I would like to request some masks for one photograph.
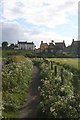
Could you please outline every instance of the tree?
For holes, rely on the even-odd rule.
[[[2,43],[2,48],[7,48],[8,47],[8,43],[9,42],[5,41],[3,42]]]

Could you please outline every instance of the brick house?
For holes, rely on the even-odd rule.
[[[43,41],[41,41],[40,47],[40,51],[43,52],[43,51],[48,52],[47,49],[48,51],[48,44],[47,43],[43,43]]]
[[[47,43],[43,43],[43,41],[41,41],[40,48],[41,52],[55,53],[60,51],[61,53],[63,51],[66,46],[64,40],[62,41],[64,42],[58,42],[54,43],[53,39],[50,44],[49,42],[49,46]]]

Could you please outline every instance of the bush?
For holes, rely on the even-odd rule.
[[[28,90],[29,83],[31,79],[33,66],[31,61],[29,59],[22,56],[11,56],[13,57],[9,57],[7,60],[8,63],[4,65],[3,64],[2,73],[2,79],[3,95],[3,105],[4,109],[3,114],[6,113],[11,114],[8,112],[17,112],[20,108],[23,103],[23,102],[25,98],[26,91]]]
[[[74,87],[72,83],[73,75],[71,72],[65,69],[64,70],[64,80],[63,84],[61,78],[60,74],[60,70],[61,68],[59,65],[58,68],[57,76],[54,75],[54,70],[52,70],[50,69],[50,65],[43,63],[42,62],[41,69],[41,77],[42,85],[40,89],[41,96],[40,107],[40,112],[42,109],[42,115],[44,114],[45,116],[49,118],[49,117],[56,118],[78,118],[80,117],[79,112],[79,105],[80,103],[78,98],[80,98],[80,97],[74,95]],[[55,66],[55,63],[54,64]]]

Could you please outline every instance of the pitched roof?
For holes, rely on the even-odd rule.
[[[61,46],[65,44],[64,42],[58,42],[56,43],[55,44],[55,45],[60,46]]]
[[[27,42],[19,42],[18,40],[18,44],[27,44]]]
[[[35,44],[32,42],[27,42],[27,44]]]
[[[71,45],[79,45],[80,47],[80,41],[73,41]]]
[[[44,44],[48,46],[48,44],[46,43],[42,43]]]
[[[26,42],[19,42],[18,40],[18,44],[35,44],[33,42],[29,42],[25,41]]]

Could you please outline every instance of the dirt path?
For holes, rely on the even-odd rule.
[[[37,114],[37,109],[40,99],[40,95],[38,90],[38,86],[40,86],[40,78],[39,69],[35,66],[34,65],[33,76],[32,81],[30,85],[28,95],[28,99],[24,106],[23,107],[20,112],[20,114],[19,118],[34,118],[38,117]]]

